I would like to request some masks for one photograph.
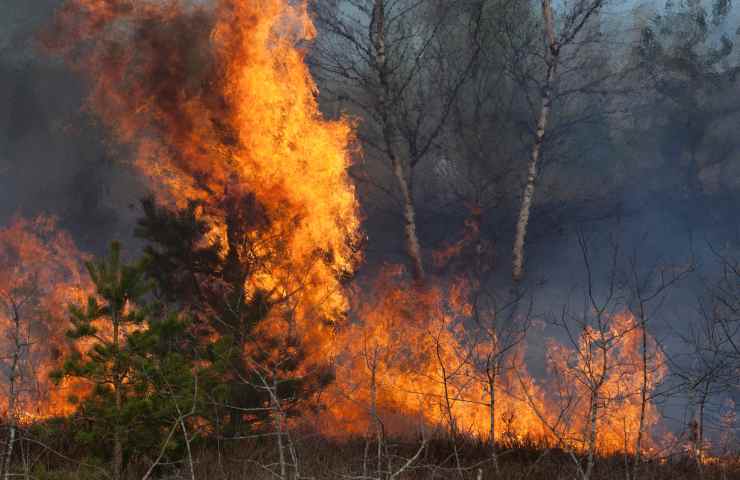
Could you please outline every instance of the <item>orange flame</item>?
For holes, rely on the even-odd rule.
[[[207,7],[183,1],[68,0],[60,11],[49,45],[90,76],[91,90],[89,105],[123,143],[134,146],[136,167],[147,177],[160,202],[179,207],[195,199],[203,205],[200,215],[211,223],[212,237],[227,241],[228,200],[253,195],[269,220],[267,230],[256,238],[256,254],[273,251],[282,252],[251,278],[247,291],[263,288],[285,303],[274,319],[289,313],[312,358],[322,362],[336,357],[337,382],[329,396],[325,428],[346,433],[366,433],[377,414],[399,432],[418,414],[425,422],[484,437],[491,427],[488,406],[493,393],[496,398],[496,438],[558,440],[547,424],[556,420],[559,389],[534,380],[523,365],[524,346],[512,351],[491,392],[478,361],[497,338],[482,343],[470,327],[471,307],[466,301],[465,284],[408,286],[401,271],[389,268],[379,276],[371,293],[357,293],[353,299],[358,321],[349,325],[340,322],[352,306],[339,278],[355,269],[360,225],[355,190],[347,175],[353,141],[352,126],[346,121],[323,120],[316,103],[316,88],[305,62],[302,45],[315,33],[304,3],[285,0],[217,0]],[[636,432],[635,387],[640,380],[633,366],[637,348],[631,316],[615,316],[612,328],[621,333],[616,363],[623,366],[609,372],[601,391],[619,417],[607,413],[599,418],[603,433],[598,440],[603,451],[629,450]],[[443,265],[479,239],[480,213],[476,209],[464,239],[436,257]],[[548,355],[569,382],[578,369],[571,350],[552,342]],[[560,433],[575,449],[582,445],[586,422],[579,407]],[[658,421],[655,408],[648,406],[644,423],[646,431]],[[584,391],[570,385],[577,405],[583,406]],[[277,321],[263,325],[279,334],[288,327]],[[649,379],[651,389],[665,371],[655,367]],[[581,348],[593,340],[586,331]]]
[[[325,431],[357,434],[374,433],[374,418],[382,419],[382,428],[387,433],[403,434],[412,430],[419,416],[426,425],[484,438],[490,437],[492,414],[495,439],[500,443],[534,440],[582,451],[588,448],[591,396],[587,377],[600,371],[602,359],[595,356],[589,361],[586,354],[597,340],[596,331],[585,328],[577,347],[570,348],[550,339],[547,349],[551,378],[537,380],[527,372],[524,360],[524,345],[516,345],[503,362],[494,381],[494,408],[492,412],[490,382],[480,361],[496,348],[496,339],[481,338],[471,320],[471,306],[466,303],[465,285],[457,281],[447,288],[408,286],[400,269],[394,266],[381,273],[369,295],[359,297],[356,309],[361,321],[343,330],[338,338],[343,352],[338,361],[338,378],[329,406],[329,415],[321,424]],[[609,318],[606,334],[615,345],[609,352],[603,380],[598,389],[595,446],[599,453],[635,452],[641,428],[640,450],[647,454],[662,445],[653,434],[660,421],[660,415],[652,399],[654,389],[668,371],[663,357],[650,334],[646,338],[646,376],[643,383],[641,329],[632,314],[625,312]],[[646,402],[643,413],[641,393],[644,389]]]
[[[377,278],[370,295],[359,296],[355,308],[361,321],[343,330],[337,339],[343,353],[339,357],[336,390],[329,404],[330,418],[326,420],[325,430],[362,434],[373,428],[372,422],[375,414],[383,418],[383,428],[390,433],[407,433],[420,416],[426,425],[448,430],[452,425],[457,433],[487,437],[490,433],[490,388],[479,361],[491,344],[476,337],[468,325],[471,313],[464,286],[456,282],[447,289],[437,286],[408,286],[402,269],[395,266],[386,268]],[[511,354],[510,363],[525,371],[504,370],[493,380],[496,403],[495,435],[498,439],[519,440],[526,438],[542,438],[547,432],[529,407],[522,389],[526,388],[530,398],[542,400],[543,395],[522,366],[523,346]],[[523,383],[518,380],[518,376],[526,377]]]
[[[5,415],[14,415],[22,421],[72,413],[73,406],[66,401],[71,393],[81,394],[88,390],[86,385],[68,381],[57,387],[51,384],[49,375],[70,348],[65,339],[65,331],[69,325],[67,318],[67,306],[84,300],[91,287],[83,263],[86,256],[79,252],[71,238],[65,233],[57,231],[55,219],[41,215],[32,221],[17,217],[9,226],[0,231],[0,325],[5,333],[0,340],[5,373],[9,377],[16,371],[16,404],[10,412],[5,405]],[[6,398],[10,402],[10,378],[4,378],[2,384]],[[15,368],[10,363],[17,352]]]
[[[348,306],[339,278],[353,270],[358,258],[359,219],[354,187],[347,177],[353,131],[347,121],[326,121],[318,110],[315,85],[307,68],[301,43],[311,39],[315,32],[303,2],[220,0],[210,7],[188,5],[188,2],[69,0],[57,16],[56,47],[89,75],[93,86],[88,103],[121,140],[136,147],[135,165],[147,176],[160,201],[181,207],[193,199],[204,203],[203,216],[211,222],[213,238],[226,239],[226,198],[252,195],[265,212],[270,225],[256,243],[257,254],[278,250],[281,254],[252,277],[253,286],[270,291],[285,302],[308,347],[317,355],[326,347],[329,325],[341,319]]]
[[[660,415],[651,398],[655,388],[663,379],[667,372],[664,356],[648,333],[645,339],[645,357],[643,362],[642,332],[634,316],[627,311],[611,317],[603,333],[587,326],[581,333],[577,347],[569,348],[553,340],[549,342],[547,350],[551,373],[557,383],[549,390],[555,393],[551,400],[567,414],[567,421],[561,428],[562,436],[574,445],[586,447],[591,420],[592,401],[596,402],[597,447],[601,453],[634,452],[638,435],[642,427],[641,448],[647,451],[660,445],[651,433],[660,421]],[[614,345],[602,356],[604,342]],[[642,394],[644,390],[645,398],[644,414],[642,410]]]

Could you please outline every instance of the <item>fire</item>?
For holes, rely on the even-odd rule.
[[[304,2],[220,0],[209,6],[195,6],[187,2],[70,0],[59,13],[51,47],[63,52],[77,67],[88,73],[91,82],[90,107],[115,133],[121,142],[135,146],[135,166],[147,177],[160,202],[181,207],[193,199],[203,203],[203,215],[212,224],[212,237],[222,239],[225,256],[228,252],[230,204],[251,195],[263,211],[269,226],[253,238],[255,254],[269,259],[246,290],[263,289],[285,302],[285,310],[291,312],[291,328],[298,328],[314,355],[325,356],[331,324],[341,320],[349,305],[339,281],[344,274],[352,272],[359,258],[356,247],[360,225],[355,190],[347,175],[353,138],[349,122],[324,120],[317,106],[316,88],[304,60],[305,52],[301,45],[315,34]]]
[[[16,372],[13,386],[17,400],[11,411],[4,405],[5,413],[26,422],[41,418],[72,413],[74,406],[67,402],[68,395],[85,393],[87,386],[67,381],[58,387],[52,385],[49,375],[70,347],[65,341],[68,304],[83,301],[91,288],[83,263],[86,256],[79,252],[68,234],[58,231],[55,220],[46,216],[39,216],[32,221],[18,217],[0,233],[0,324],[5,333],[0,340],[6,377],[2,383],[5,398],[11,401],[11,376]]]
[[[418,424],[420,415],[426,425],[484,438],[491,436],[491,415],[494,415],[494,435],[498,442],[514,442],[530,439],[580,451],[586,449],[588,440],[590,390],[584,377],[600,368],[600,358],[587,365],[583,353],[592,347],[597,337],[593,329],[585,329],[576,348],[570,348],[553,340],[549,342],[547,350],[550,378],[536,379],[526,370],[524,345],[517,345],[502,362],[499,374],[494,381],[494,407],[491,411],[491,389],[480,360],[490,353],[496,339],[481,339],[471,321],[471,308],[465,301],[465,287],[457,280],[446,288],[407,286],[402,273],[397,267],[385,269],[372,289],[373,295],[359,297],[356,310],[361,321],[344,330],[339,338],[344,354],[339,358],[337,390],[329,407],[330,417],[326,430],[361,434],[373,430],[372,419],[377,415],[383,419],[383,429],[401,435]],[[598,397],[596,448],[601,453],[634,452],[641,417],[642,359],[641,334],[635,319],[630,313],[624,312],[609,318],[608,334],[614,342]],[[648,356],[641,448],[645,452],[660,446],[660,439],[652,437],[660,421],[660,415],[651,399],[652,392],[668,371],[664,359],[649,334],[646,340]]]
[[[350,296],[341,279],[354,271],[359,260],[360,223],[358,201],[347,171],[354,145],[352,122],[324,120],[316,103],[317,90],[306,65],[304,44],[315,34],[305,3],[285,0],[218,0],[206,5],[187,1],[67,0],[47,44],[88,76],[91,88],[88,104],[123,144],[133,147],[135,167],[146,177],[159,202],[178,208],[196,200],[225,256],[235,253],[233,229],[246,229],[254,219],[240,216],[233,205],[249,200],[259,207],[262,229],[248,232],[252,249],[244,254],[264,259],[259,271],[253,272],[245,291],[265,290],[282,305],[262,327],[276,335],[297,334],[315,362],[335,362],[337,380],[325,400],[328,410],[320,421],[327,431],[364,434],[381,415],[390,430],[400,432],[420,416],[422,423],[472,435],[489,436],[492,423],[496,439],[541,439],[582,449],[589,421],[583,414],[588,397],[577,376],[588,366],[579,363],[577,352],[553,341],[548,349],[551,371],[560,373],[560,384],[534,380],[524,365],[524,344],[511,350],[493,381],[485,376],[481,363],[497,344],[496,332],[482,339],[473,327],[465,283],[429,280],[426,286],[410,285],[401,269],[388,267],[368,289],[358,289]],[[598,417],[600,450],[607,452],[633,449],[640,411],[639,335],[632,317],[626,314],[612,318],[612,334],[620,343],[599,391],[604,408]],[[465,239],[436,257],[443,265],[479,238],[480,210],[475,211]],[[643,424],[646,437],[659,418],[653,404],[646,406]],[[666,372],[659,357],[647,380],[651,390]],[[559,423],[560,392],[571,396],[566,424]],[[591,330],[583,333],[580,349],[589,349],[594,340]],[[496,397],[493,423],[490,403]],[[351,310],[354,321],[344,321]]]
[[[330,418],[325,430],[362,434],[373,428],[372,419],[376,414],[383,418],[383,426],[389,433],[404,434],[419,426],[419,419],[429,427],[445,430],[451,427],[460,435],[473,435],[485,438],[490,434],[490,387],[480,366],[492,342],[476,338],[470,326],[471,307],[466,299],[465,286],[457,281],[445,288],[438,285],[421,286],[408,284],[402,268],[388,265],[370,288],[371,294],[357,296],[354,310],[360,320],[342,331],[337,339],[343,353],[338,359],[336,392],[329,402]],[[508,363],[520,369],[504,368],[494,381],[496,438],[512,441],[527,438],[544,438],[546,430],[529,407],[522,389],[526,388],[530,397],[543,400],[543,393],[531,379],[521,361],[524,353],[521,346],[509,356]],[[518,376],[527,377],[524,382],[519,382]]]
[[[642,446],[645,450],[659,446],[658,439],[652,438],[651,431],[659,424],[660,416],[651,398],[655,388],[663,379],[668,371],[663,354],[648,333],[646,338],[645,377],[643,381],[642,333],[634,316],[628,312],[623,312],[610,317],[603,334],[592,327],[584,328],[578,340],[578,346],[569,348],[555,341],[550,341],[547,350],[550,374],[554,377],[550,391],[555,392],[551,403],[556,406],[555,413],[565,412],[567,421],[561,429],[561,435],[575,445],[587,445],[591,421],[592,401],[596,402],[595,418],[597,434],[596,443],[600,452],[608,454],[625,451],[634,452],[642,418]],[[603,342],[610,344],[606,356],[601,355]],[[646,398],[644,413],[642,413],[642,393],[644,389]],[[550,423],[556,424],[551,415]]]

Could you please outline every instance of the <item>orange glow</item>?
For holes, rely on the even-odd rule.
[[[490,397],[484,373],[476,365],[476,360],[484,356],[491,343],[473,337],[473,331],[465,326],[472,308],[464,299],[464,286],[456,282],[448,288],[436,286],[410,286],[402,269],[396,266],[389,266],[377,278],[369,295],[358,295],[355,309],[361,321],[344,329],[338,337],[340,355],[337,364],[337,381],[333,398],[328,402],[331,416],[325,429],[332,432],[366,433],[371,426],[372,397],[376,398],[377,412],[383,419],[385,429],[392,433],[402,434],[418,424],[420,414],[427,426],[448,429],[452,423],[458,433],[485,437],[489,435],[489,409]],[[525,370],[518,373],[526,378],[522,385],[512,368],[507,368],[495,381],[497,425],[496,437],[511,440],[545,437],[546,430],[528,406],[521,388],[526,388],[531,398],[542,402],[543,394]],[[510,355],[508,363],[522,369],[523,346]]]
[[[643,382],[642,333],[632,313],[624,312],[609,318],[603,336],[593,328],[587,327],[581,332],[578,348],[565,346],[552,340],[548,344],[547,352],[550,372],[554,378],[549,391],[553,392],[552,403],[556,408],[561,406],[567,414],[567,420],[561,428],[562,436],[575,446],[586,448],[590,423],[591,401],[594,395],[598,406],[596,416],[597,434],[596,445],[601,453],[634,452],[640,424]],[[650,434],[660,421],[660,415],[651,399],[655,387],[666,375],[667,367],[662,353],[648,333],[647,340],[647,370],[645,390],[647,400],[644,414],[642,448],[646,451],[659,446],[658,441]],[[607,352],[606,359],[601,353],[600,344],[606,342],[613,346]]]
[[[89,105],[113,130],[122,142],[135,146],[135,165],[146,177],[161,203],[181,207],[193,199],[203,202],[202,217],[212,225],[212,238],[220,238],[226,255],[228,203],[252,195],[267,217],[267,231],[256,232],[252,238],[254,255],[270,257],[258,272],[253,272],[248,292],[258,287],[271,292],[274,300],[282,300],[285,308],[273,313],[281,319],[289,311],[291,327],[280,327],[272,321],[272,328],[298,328],[311,355],[324,358],[332,324],[341,320],[349,305],[339,281],[342,275],[352,272],[359,258],[356,248],[360,225],[355,190],[347,176],[353,132],[348,121],[326,121],[320,114],[316,99],[317,90],[304,61],[305,52],[300,45],[315,34],[304,3],[281,0],[240,1],[222,0],[208,7],[189,5],[185,2],[72,0],[57,14],[57,38],[63,39],[61,49],[92,81]],[[78,56],[77,46],[86,54]]]
[[[412,431],[421,415],[427,425],[449,429],[452,424],[457,432],[487,438],[490,434],[490,389],[480,361],[491,351],[495,342],[476,336],[476,330],[470,319],[471,307],[461,299],[466,295],[464,282],[457,281],[446,287],[409,287],[399,267],[389,267],[377,279],[371,294],[357,297],[356,311],[361,321],[343,330],[338,339],[341,352],[334,394],[329,402],[330,419],[323,419],[325,431],[361,434],[373,431],[373,403],[386,431],[397,434]],[[589,391],[582,382],[588,371],[599,371],[599,359],[587,366],[579,351],[550,340],[547,350],[550,378],[543,380],[534,379],[526,370],[523,345],[515,347],[505,359],[495,382],[495,435],[498,442],[513,442],[531,439],[580,450],[587,449]],[[632,314],[622,313],[609,319],[608,332],[616,345],[610,353],[604,382],[599,391],[596,445],[599,453],[634,452],[641,410],[641,333]],[[661,418],[650,396],[666,373],[665,361],[648,334],[648,370],[642,444],[643,452],[648,453],[661,445],[651,434]],[[595,332],[587,328],[580,339],[579,350],[586,351],[595,340]]]
[[[552,341],[548,349],[551,372],[558,372],[563,383],[536,381],[525,368],[523,344],[516,347],[506,357],[491,391],[480,363],[498,343],[495,334],[483,339],[473,327],[468,287],[463,281],[437,282],[431,276],[426,286],[411,285],[400,267],[387,267],[369,287],[348,292],[340,278],[355,271],[359,259],[360,221],[356,194],[347,174],[354,140],[352,126],[348,120],[330,121],[323,118],[316,102],[317,90],[305,61],[304,45],[315,33],[304,3],[285,0],[218,0],[206,7],[183,1],[69,0],[59,13],[54,37],[62,41],[52,46],[88,75],[91,86],[89,106],[123,143],[135,149],[134,165],[147,179],[161,204],[183,207],[190,201],[201,201],[200,215],[211,225],[211,238],[220,240],[224,255],[229,254],[228,231],[229,204],[251,198],[265,211],[265,228],[250,233],[251,254],[268,259],[250,277],[246,295],[258,288],[269,291],[280,306],[258,327],[275,336],[298,334],[312,361],[335,364],[337,380],[321,398],[328,408],[318,421],[326,433],[363,434],[372,429],[374,409],[389,432],[405,432],[422,417],[423,423],[472,435],[489,436],[491,392],[495,394],[495,438],[512,440],[541,439],[582,450],[587,426],[588,396],[575,378],[585,367],[571,349]],[[632,316],[626,314],[614,316],[609,330],[620,339],[600,393],[607,407],[599,418],[598,447],[605,452],[633,449],[640,409],[639,338]],[[471,246],[479,250],[481,209],[475,207],[461,240],[434,256],[437,263],[444,266]],[[654,445],[649,433],[659,420],[652,403],[646,408],[644,448]],[[558,423],[560,393],[573,396],[566,424]],[[659,356],[650,371],[648,385],[651,390],[666,372]],[[592,331],[585,331],[579,348],[589,349],[594,340]],[[355,319],[344,321],[351,311]]]
[[[20,376],[17,381],[18,401],[13,413],[7,411],[8,404],[2,406],[4,413],[14,415],[21,421],[27,422],[36,419],[72,413],[74,407],[66,401],[70,394],[84,394],[88,386],[72,381],[65,381],[59,386],[52,385],[48,375],[57,367],[62,357],[69,352],[70,346],[66,341],[65,332],[69,325],[66,306],[70,303],[83,301],[92,289],[83,264],[85,256],[79,252],[69,236],[57,230],[55,220],[50,217],[40,216],[33,220],[18,218],[0,232],[0,327],[4,333],[0,341],[7,376],[10,369],[13,353],[17,351],[16,338],[21,347],[16,370]],[[3,393],[9,399],[9,378],[4,378],[2,383]],[[16,317],[20,326],[20,335],[16,335],[15,322]]]

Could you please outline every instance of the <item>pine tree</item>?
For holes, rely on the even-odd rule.
[[[79,344],[86,344],[85,352],[78,351],[67,359],[60,370],[54,373],[57,379],[67,376],[85,379],[93,385],[93,392],[86,402],[88,406],[97,404],[98,408],[94,420],[99,428],[96,432],[110,432],[112,444],[112,472],[114,480],[120,480],[124,464],[123,449],[126,424],[123,413],[128,398],[134,395],[136,384],[130,381],[135,364],[131,351],[126,348],[126,341],[131,332],[143,327],[148,311],[139,304],[152,286],[146,278],[142,264],[124,264],[121,260],[120,245],[115,241],[111,246],[109,257],[102,260],[88,263],[87,268],[95,288],[95,294],[89,297],[86,305],[70,305],[72,328],[67,332],[69,337]]]
[[[213,238],[201,204],[194,202],[184,209],[175,210],[159,207],[150,199],[143,201],[144,218],[140,219],[136,234],[146,241],[147,272],[156,280],[156,295],[186,311],[193,317],[193,333],[199,337],[202,359],[208,361],[213,384],[203,384],[203,390],[211,394],[210,403],[219,410],[223,407],[229,419],[217,423],[228,428],[227,434],[238,435],[247,430],[255,430],[270,421],[268,412],[263,407],[271,401],[253,370],[258,364],[273,372],[281,387],[281,398],[297,399],[286,407],[291,415],[298,414],[297,403],[332,379],[327,370],[319,368],[309,375],[298,375],[303,359],[300,338],[261,339],[255,326],[270,319],[275,307],[266,292],[249,288],[251,275],[269,272],[270,259],[281,252],[263,250],[258,253],[255,244],[268,229],[269,220],[256,200],[249,194],[225,198],[220,213],[225,221],[224,238]],[[279,365],[272,365],[270,359],[279,359]]]

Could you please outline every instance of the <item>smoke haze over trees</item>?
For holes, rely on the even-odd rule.
[[[662,223],[689,223],[699,232],[704,224],[725,225],[721,197],[733,191],[736,163],[732,161],[732,135],[726,134],[733,117],[732,72],[737,60],[733,24],[737,13],[730,8],[724,20],[707,13],[706,33],[695,32],[684,45],[669,45],[685,36],[682,32],[660,32],[668,23],[684,29],[692,28],[689,19],[682,28],[659,3],[636,5],[622,2],[606,5],[598,38],[588,46],[593,55],[570,74],[575,78],[590,74],[592,84],[566,79],[563,103],[572,106],[572,112],[555,111],[552,146],[542,174],[543,191],[537,194],[544,236],[557,229],[550,228],[603,216],[588,198],[603,202],[612,214],[620,204],[626,213],[665,211],[657,205],[669,196],[684,197],[691,187],[718,199],[708,218],[691,208],[673,208],[676,214]],[[408,87],[409,96],[443,97],[442,88],[457,88],[455,107],[445,114],[444,130],[432,144],[431,160],[416,176],[420,227],[429,250],[438,246],[449,232],[439,224],[466,219],[466,205],[477,202],[486,207],[485,225],[489,236],[504,238],[512,234],[512,222],[499,222],[499,215],[512,215],[510,206],[521,193],[514,185],[522,182],[515,157],[526,156],[538,106],[531,95],[537,95],[536,59],[529,58],[542,48],[534,17],[526,29],[526,16],[538,13],[518,2],[488,3],[477,34],[472,31],[476,4],[467,2],[467,20],[447,5],[442,13],[426,12],[435,31],[433,40],[446,47],[428,46],[429,57],[463,71],[445,85],[425,78],[435,90]],[[11,217],[18,205],[30,214],[50,210],[86,238],[111,230],[124,235],[137,216],[126,212],[127,203],[136,203],[144,190],[136,191],[137,180],[126,163],[130,153],[115,145],[82,105],[85,82],[38,48],[38,32],[49,22],[59,2],[10,2],[3,6],[2,64],[3,68],[3,162],[17,167],[3,169],[4,216]],[[363,203],[370,239],[386,252],[402,254],[397,235],[383,235],[397,224],[388,217],[396,214],[394,202],[368,182],[358,182],[368,200]],[[318,19],[319,34],[310,53],[327,115],[344,111],[361,116],[348,93],[339,90],[338,81],[320,70],[322,41],[331,42],[331,31]],[[713,55],[711,70],[724,71],[724,78],[710,79],[711,71],[686,79],[685,99],[669,77],[691,76],[690,65],[680,66],[680,49],[688,55]],[[384,161],[365,145],[362,160],[355,167],[359,179],[382,174]],[[652,66],[625,79],[607,70],[643,61]],[[474,34],[487,41],[473,67],[458,52],[474,52]],[[654,46],[639,46],[643,28],[651,30]],[[668,52],[660,52],[660,58],[643,58],[656,48],[674,49],[674,66]],[[352,8],[321,1],[318,8],[341,8],[355,18]],[[512,25],[528,35],[511,39]],[[347,50],[353,62],[362,62],[362,54]],[[445,105],[425,107],[439,117]],[[425,114],[434,131],[439,122]],[[458,86],[462,73],[472,79]],[[424,16],[408,13],[411,22]],[[107,242],[96,242],[96,248],[103,249]],[[509,255],[501,240],[501,254]],[[589,94],[578,96],[580,86]],[[427,66],[437,76],[440,71]]]
[[[76,451],[35,433],[22,434],[113,478],[154,478],[171,467],[183,478],[199,478],[198,450],[222,459],[222,441],[274,442],[257,463],[279,478],[303,478],[306,443],[299,421],[308,417],[321,436],[337,430],[361,440],[357,478],[406,478],[421,462],[465,479],[485,474],[503,475],[507,448],[540,438],[531,472],[555,449],[559,467],[584,480],[605,474],[599,455],[616,455],[627,479],[648,478],[649,458],[681,457],[689,479],[713,475],[710,458],[733,458],[738,380],[740,143],[735,127],[740,120],[740,10],[728,0],[625,1],[621,0],[374,0],[244,1],[6,0],[0,10],[0,237],[33,239],[4,241],[1,268],[24,276],[0,288],[3,327],[12,333],[1,343],[8,432],[0,463],[5,478],[31,455],[18,436],[27,419],[69,415],[57,432],[76,439]],[[75,392],[69,409],[38,408],[34,418],[22,409],[50,395],[18,385],[45,385],[52,369],[58,386]],[[57,265],[65,248],[79,258],[64,272],[39,273],[33,256]],[[27,286],[44,277],[75,291],[73,298]],[[48,351],[34,340],[42,329],[61,337]],[[77,248],[103,260],[87,263],[90,279],[79,280],[83,259]],[[397,446],[392,438],[404,429],[415,437]],[[471,437],[490,440],[475,455]],[[63,317],[64,327],[48,327],[50,320]],[[73,304],[71,320],[58,312]]]

